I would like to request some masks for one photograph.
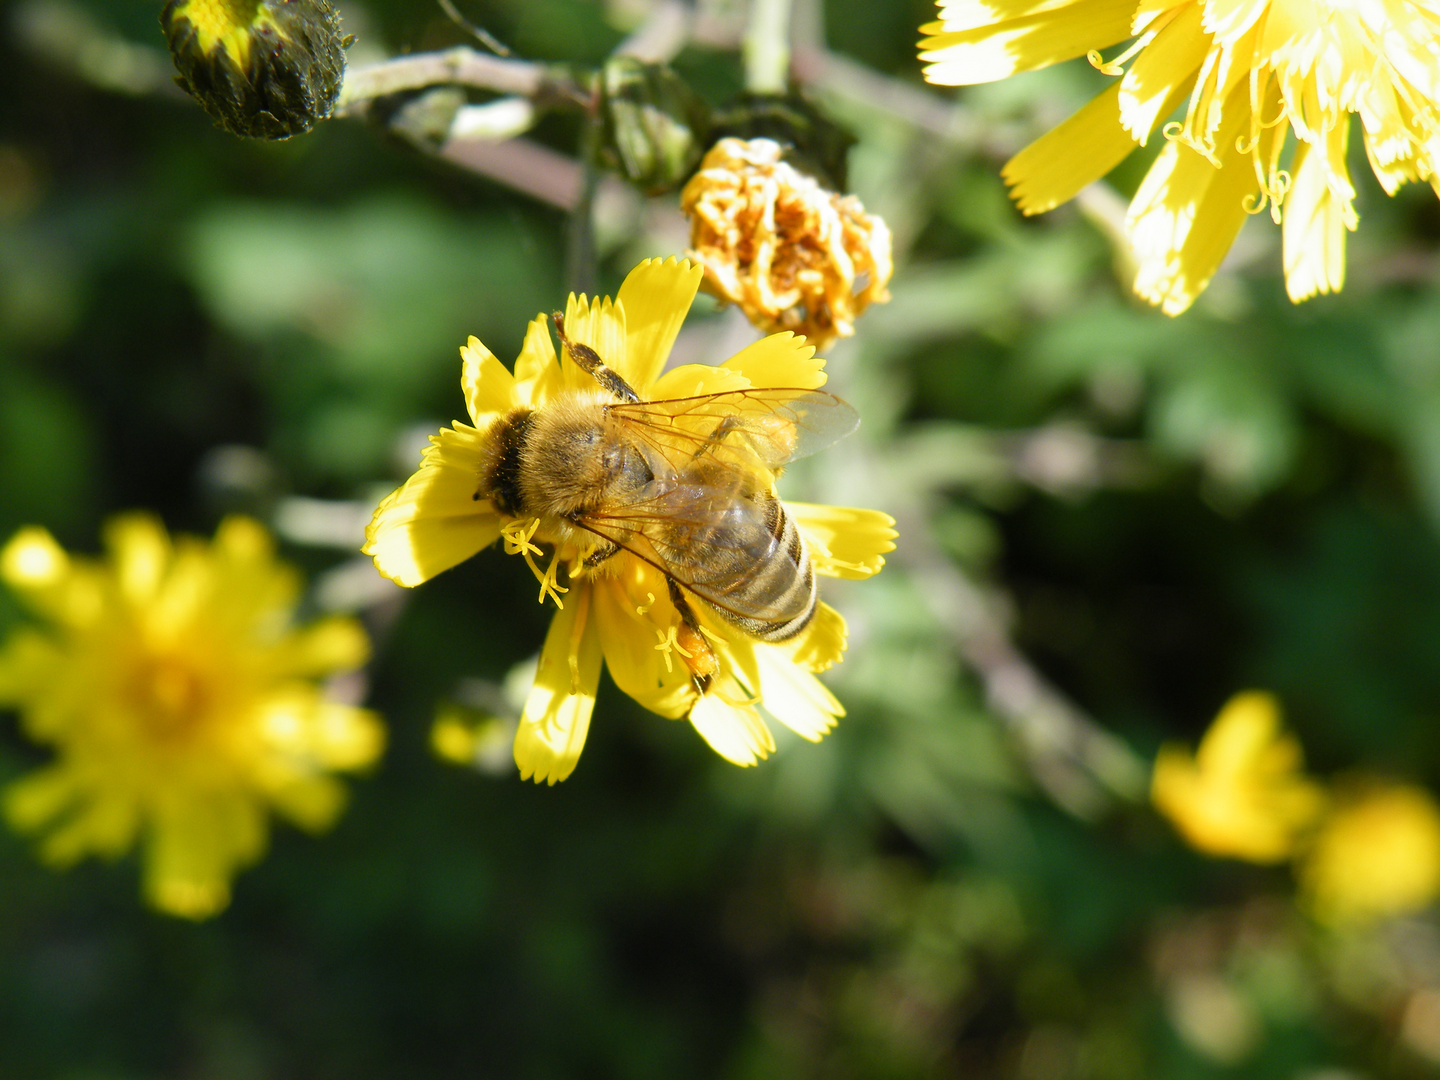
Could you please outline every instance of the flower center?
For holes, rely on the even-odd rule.
[[[209,709],[212,698],[208,681],[192,661],[178,655],[162,653],[135,658],[122,691],[122,696],[149,733],[158,739],[167,741],[182,737],[195,729]]]

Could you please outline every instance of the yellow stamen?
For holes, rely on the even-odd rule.
[[[548,594],[555,602],[558,609],[563,610],[563,604],[559,594],[569,592],[569,588],[558,586],[559,552],[557,551],[552,557],[543,576],[540,577],[540,591],[538,602],[543,604]],[[535,569],[532,563],[531,569]]]
[[[680,643],[677,636],[677,627],[671,624],[664,633],[657,629],[656,633],[660,643],[654,648],[662,653],[668,674],[673,670],[671,655],[672,650],[687,659],[692,658],[694,654],[683,647]]]
[[[532,543],[532,539],[540,524],[539,518],[515,519],[501,526],[501,533],[504,543],[505,554],[519,554],[527,551],[534,554],[542,554],[542,549]]]
[[[553,599],[559,609],[564,610],[560,594],[568,592],[569,588],[558,586],[559,550],[555,551],[546,569],[542,572],[533,558],[537,555],[543,555],[543,549],[532,541],[540,523],[538,518],[512,520],[500,528],[506,554],[520,554],[540,585],[539,603],[543,604],[547,596]]]
[[[1162,135],[1168,140],[1180,142],[1198,153],[1217,169],[1221,167],[1221,163],[1216,154],[1216,148],[1212,138],[1196,139],[1180,121],[1171,121],[1162,128]]]
[[[1105,61],[1100,51],[1092,49],[1087,52],[1087,59],[1093,67],[1107,76],[1116,77],[1124,74],[1123,65],[1149,45],[1159,31],[1172,20],[1181,7],[1177,6],[1173,11],[1165,16],[1150,30],[1140,36],[1122,53],[1110,61]]]
[[[648,614],[655,603],[656,599],[654,593],[647,591],[647,602],[643,605],[637,605],[635,609],[637,615],[642,617]]]

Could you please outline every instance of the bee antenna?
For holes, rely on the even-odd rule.
[[[498,56],[507,58],[513,56],[512,51],[482,27],[473,24],[462,15],[451,0],[437,0],[438,5],[450,20],[473,36],[483,45]]]
[[[600,386],[623,402],[634,403],[639,401],[638,395],[620,375],[608,367],[597,353],[591,347],[569,340],[564,329],[565,317],[561,312],[553,312],[551,318],[560,341],[574,363],[594,378]]]

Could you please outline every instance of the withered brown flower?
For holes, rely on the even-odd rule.
[[[833,193],[785,160],[783,146],[770,139],[723,138],[713,146],[681,193],[681,207],[691,222],[691,256],[705,268],[704,288],[719,298],[737,304],[755,325],[768,332],[789,330],[806,336],[817,348],[825,348],[837,338],[854,334],[854,321],[870,303],[888,300],[886,286],[892,272],[890,231],[879,217],[866,213],[858,197]]]

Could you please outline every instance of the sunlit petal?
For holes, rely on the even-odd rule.
[[[894,519],[880,511],[816,504],[786,502],[786,509],[805,540],[818,574],[859,580],[872,576],[885,565],[884,555],[895,548]]]
[[[595,619],[589,617],[591,592],[588,585],[576,585],[564,609],[556,613],[546,637],[533,687],[528,697],[515,738],[514,757],[522,778],[552,784],[567,778],[575,768],[584,745],[595,700],[602,658],[601,640]]]
[[[488,460],[486,446],[475,429],[462,425],[433,436],[420,470],[379,505],[367,530],[363,552],[374,557],[379,573],[404,586],[413,587],[468,558],[495,541],[500,533],[500,519],[488,502],[475,499],[482,466]]]
[[[616,299],[624,311],[627,342],[623,376],[640,395],[646,396],[649,387],[660,375],[682,324],[693,302],[703,276],[703,270],[686,259],[648,259],[632,270],[620,287]]]

